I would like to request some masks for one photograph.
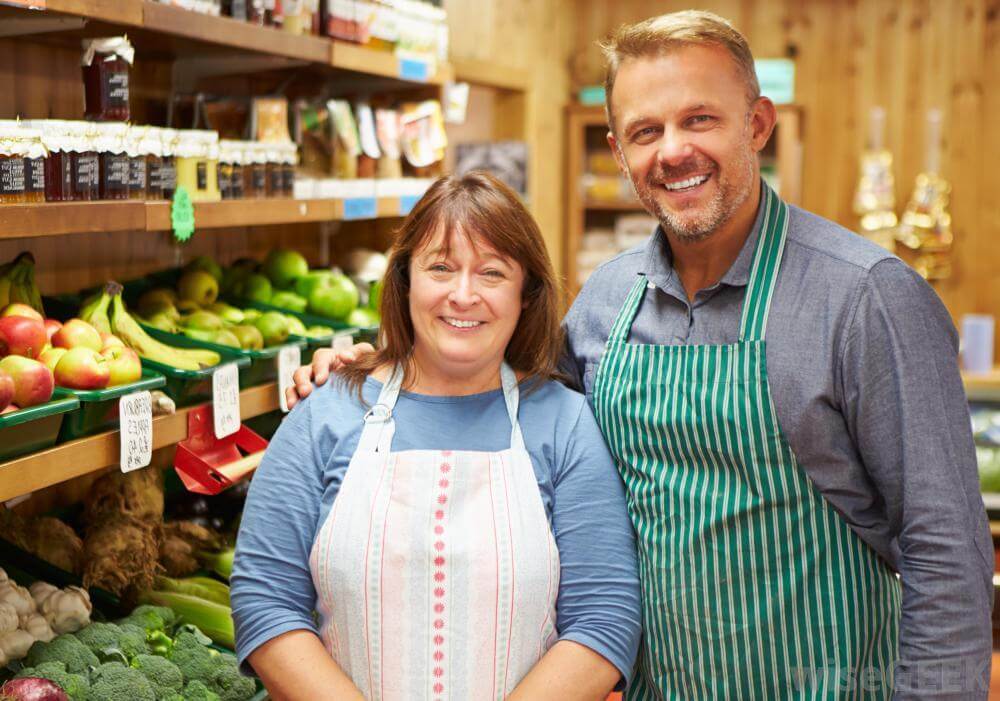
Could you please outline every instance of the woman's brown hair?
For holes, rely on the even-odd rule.
[[[439,178],[417,203],[395,234],[395,242],[389,252],[387,271],[383,279],[380,305],[381,321],[378,348],[339,370],[339,377],[360,396],[365,378],[378,367],[400,363],[404,370],[404,386],[412,379],[411,354],[415,339],[409,308],[410,264],[414,255],[440,231],[444,230],[446,250],[452,235],[460,234],[485,243],[501,255],[521,265],[524,271],[521,314],[505,353],[506,362],[534,384],[557,376],[557,366],[563,349],[562,330],[560,324],[558,283],[539,228],[514,191],[489,173],[474,171],[460,175]]]

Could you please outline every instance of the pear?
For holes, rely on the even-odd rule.
[[[224,326],[224,322],[219,316],[209,311],[199,310],[183,318],[182,325],[188,328],[210,331],[221,330]]]
[[[264,341],[261,332],[255,327],[251,325],[234,325],[228,329],[239,341],[239,346],[244,349],[249,350],[261,350],[264,346]]]

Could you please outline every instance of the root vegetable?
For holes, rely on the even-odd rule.
[[[56,684],[50,680],[33,677],[26,677],[9,680],[0,687],[0,696],[5,699],[10,699],[14,701],[69,701],[67,694]]]
[[[49,642],[55,638],[56,634],[52,629],[50,625],[43,615],[39,613],[34,613],[22,619],[20,623],[21,629],[30,634],[36,641]]]
[[[0,634],[0,650],[2,650],[9,660],[18,660],[24,657],[35,642],[35,639],[30,634],[22,630],[19,629]]]
[[[72,528],[58,519],[51,517],[25,518],[7,509],[0,509],[0,532],[4,532],[4,538],[20,548],[68,572],[79,573],[83,548],[82,541]]]

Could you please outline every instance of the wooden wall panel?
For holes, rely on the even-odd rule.
[[[877,105],[887,110],[887,145],[894,153],[897,196],[901,210],[925,161],[925,118],[928,108],[941,108],[944,121],[943,174],[953,183],[952,210],[955,237],[955,277],[935,286],[957,321],[966,312],[1000,313],[1000,197],[1000,173],[993,165],[1000,156],[1000,135],[995,127],[1000,108],[1000,8],[995,0],[719,0],[710,3],[673,0],[581,0],[577,8],[570,82],[577,85],[602,81],[602,60],[594,42],[620,24],[694,6],[724,15],[746,34],[756,57],[793,57],[796,61],[796,101],[802,106],[804,124],[803,207],[852,228],[857,224],[851,208],[860,153],[867,137],[869,109]]]

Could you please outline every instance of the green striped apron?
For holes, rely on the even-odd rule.
[[[764,337],[769,308],[781,261],[788,224],[788,207],[764,184],[764,218],[745,298],[738,343],[718,346],[673,346],[628,344],[629,331],[648,284],[640,275],[618,314],[595,379],[593,399],[597,419],[615,457],[627,490],[628,506],[637,537],[642,588],[644,636],[635,678],[626,696],[627,700],[682,699],[891,698],[899,623],[900,587],[894,572],[848,525],[812,484],[781,433],[768,383]]]

